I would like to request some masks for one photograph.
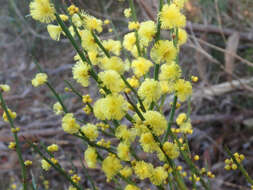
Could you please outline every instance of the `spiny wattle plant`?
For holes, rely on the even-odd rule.
[[[49,0],[33,0],[30,4],[30,14],[33,19],[46,24],[49,35],[52,39],[57,41],[61,38],[67,38],[77,52],[74,58],[75,63],[72,68],[73,78],[80,86],[79,88],[88,88],[91,80],[96,82],[100,97],[92,97],[88,94],[81,94],[80,89],[75,88],[69,81],[65,81],[68,91],[74,94],[82,101],[84,114],[95,117],[96,121],[92,123],[77,119],[74,114],[69,112],[60,94],[56,92],[42,68],[37,64],[39,72],[32,81],[33,86],[47,85],[58,101],[52,106],[55,114],[62,116],[62,128],[66,133],[82,140],[86,148],[84,155],[85,164],[83,167],[90,189],[98,189],[94,180],[90,177],[86,169],[100,169],[105,175],[108,182],[115,182],[115,189],[135,190],[141,189],[137,185],[144,179],[147,187],[161,189],[176,189],[185,190],[190,187],[194,188],[211,189],[209,180],[216,177],[212,172],[205,168],[199,168],[195,163],[200,159],[198,155],[193,155],[188,146],[187,135],[194,133],[190,118],[190,100],[192,93],[192,82],[197,82],[198,78],[194,76],[183,77],[181,68],[179,64],[179,54],[180,48],[187,40],[187,33],[184,29],[186,21],[183,11],[185,0],[160,0],[158,9],[157,21],[138,21],[133,0],[129,0],[129,9],[124,10],[124,15],[129,20],[128,25],[129,31],[121,40],[107,39],[102,41],[99,37],[103,29],[113,25],[110,20],[101,20],[90,15],[74,5],[63,8],[64,12],[60,13]],[[59,150],[59,145],[53,144],[46,147],[28,141],[33,150],[41,156],[41,167],[48,172],[53,168],[68,181],[69,190],[84,190],[80,174],[67,171],[53,153]],[[22,167],[23,190],[37,188],[28,182],[28,170],[33,161],[23,159],[17,134],[20,129],[15,127],[13,121],[16,117],[16,113],[7,108],[1,93],[10,89],[7,85],[0,85],[0,95],[2,107],[5,111],[3,117],[6,122],[10,122],[15,141],[9,144],[9,148],[16,150],[19,156],[19,160]],[[247,174],[240,162],[245,158],[242,154],[234,158],[232,154],[231,159],[226,161],[226,169],[240,169],[247,177],[248,182],[252,185],[252,180]],[[175,111],[184,102],[188,103],[188,113],[180,113],[176,118]],[[165,38],[160,35],[162,30],[168,31],[170,35]],[[164,108],[170,109],[170,113],[167,118],[164,113]],[[184,169],[179,163],[179,159],[184,161]],[[117,138],[116,142],[111,143],[110,138]],[[145,160],[141,155],[144,151],[146,155]]]

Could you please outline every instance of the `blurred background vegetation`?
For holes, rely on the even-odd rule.
[[[193,152],[201,156],[200,167],[206,166],[217,175],[212,182],[212,189],[246,189],[246,182],[239,172],[225,172],[224,167],[224,160],[227,155],[223,149],[224,144],[229,146],[233,152],[237,151],[244,154],[247,158],[244,164],[250,174],[253,174],[253,84],[253,0],[190,0],[186,3],[185,12],[188,20],[187,29],[189,36],[187,44],[183,46],[180,56],[180,61],[186,76],[193,74],[199,76],[200,80],[194,87],[192,115],[192,121],[195,131],[189,139]],[[0,0],[0,83],[7,83],[12,87],[12,91],[5,98],[12,109],[18,113],[17,123],[21,128],[20,139],[31,139],[35,141],[39,139],[45,144],[58,143],[62,148],[59,154],[61,160],[71,160],[76,169],[81,170],[80,159],[83,155],[81,143],[61,132],[60,119],[52,113],[52,105],[56,101],[45,87],[33,89],[30,82],[37,71],[33,62],[37,59],[49,75],[50,79],[57,90],[62,93],[64,98],[69,98],[66,103],[70,110],[87,120],[95,119],[83,115],[82,106],[72,94],[64,91],[65,85],[63,79],[71,80],[71,69],[75,52],[66,39],[56,42],[51,40],[46,30],[46,26],[34,21],[29,15],[29,0]],[[128,32],[127,21],[123,15],[123,10],[128,7],[128,3],[115,0],[54,0],[58,7],[74,3],[89,13],[103,20],[110,19],[118,30],[121,37]],[[0,121],[0,189],[10,189],[12,184],[20,185],[19,167],[16,154],[8,150],[8,143],[12,138],[6,123]],[[34,160],[34,166],[31,171],[36,179],[41,180],[40,184],[50,179],[49,189],[66,189],[67,185],[61,183],[63,179],[53,172],[46,174],[39,168],[39,162],[33,159],[35,155],[27,149],[27,144],[23,142],[22,147],[26,159]],[[137,12],[141,22],[148,19],[156,19],[157,0],[136,0]],[[113,184],[106,184],[104,175],[98,175],[98,171],[92,169],[91,174],[95,178],[100,189],[114,189]],[[112,38],[116,39],[117,35],[109,32],[108,26],[101,35],[103,39]],[[89,92],[93,96],[97,96],[92,87],[83,89],[76,85],[84,94]],[[186,105],[182,105],[178,112],[186,109]],[[46,185],[42,185],[39,189],[46,189]],[[66,161],[66,168],[71,168]],[[167,37],[165,31],[162,37]],[[145,188],[145,183],[139,185]],[[165,114],[169,111],[165,108]],[[4,112],[0,108],[0,114]]]

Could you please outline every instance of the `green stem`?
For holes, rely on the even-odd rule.
[[[134,93],[138,100],[140,104],[140,107],[143,112],[146,112],[145,108],[142,101],[137,92],[128,82],[122,74],[121,77],[124,82],[129,89],[130,87],[130,90]]]
[[[161,27],[160,14],[161,11],[163,6],[163,0],[159,0],[159,7],[158,11],[157,24],[157,29],[155,37],[155,42],[157,42],[160,38]]]
[[[35,151],[45,160],[55,169],[64,177],[76,188],[79,190],[83,190],[83,188],[76,184],[61,167],[58,163],[57,165],[55,164],[49,159],[45,156],[43,154],[39,149],[37,146],[30,142],[28,142],[29,145],[34,148]]]
[[[23,184],[23,190],[27,190],[28,189],[27,182],[27,173],[23,158],[22,156],[21,149],[18,137],[16,132],[11,133],[13,134],[15,140],[16,146],[16,151],[18,155],[19,162],[21,166],[21,170],[23,181],[22,186]],[[15,129],[15,126],[12,118],[9,112],[6,104],[2,95],[1,90],[0,92],[0,102],[2,106],[2,107],[6,114],[9,122],[12,129]]]
[[[129,3],[131,10],[132,19],[135,21],[137,21],[137,17],[135,8],[133,0],[129,0]]]
[[[158,76],[159,72],[160,64],[155,64],[154,77],[155,80],[158,81]]]
[[[177,96],[174,96],[174,98],[172,106],[169,117],[169,120],[166,132],[162,142],[164,143],[165,142],[168,140],[169,132],[171,129],[171,125],[172,125],[175,112],[176,108],[177,100]]]

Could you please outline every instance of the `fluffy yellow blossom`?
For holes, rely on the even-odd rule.
[[[168,80],[173,81],[179,79],[181,76],[182,71],[181,70],[180,66],[173,61],[173,62],[169,64],[167,63],[168,64],[163,64],[161,67],[161,72],[159,74],[159,80]]]
[[[43,73],[37,73],[34,79],[32,79],[32,85],[35,87],[37,87],[44,84],[46,81],[47,83],[47,78],[48,78],[47,74]]]
[[[125,187],[125,189],[123,190],[139,190],[141,189],[136,186],[129,184]]]
[[[50,162],[49,164],[46,160],[42,159],[44,160],[41,160],[41,166],[43,170],[48,171],[51,167]]]
[[[65,14],[60,14],[59,17],[60,17],[62,21],[66,21],[70,18]]]
[[[98,52],[96,51],[88,51],[88,56],[92,64],[93,65],[97,65],[99,62],[98,56]]]
[[[8,108],[9,109],[7,109],[9,114],[12,119],[15,119],[17,116],[16,112],[12,111]],[[4,112],[2,118],[3,116],[3,120],[6,122],[9,122],[6,112]]]
[[[74,79],[84,87],[87,87],[89,84],[89,70],[90,68],[88,64],[81,61],[79,61],[73,66],[72,70],[73,76]]]
[[[123,42],[123,46],[126,50],[131,51],[135,45],[136,43],[136,37],[134,32],[133,32],[126,34],[124,37]]]
[[[165,94],[174,92],[174,83],[169,81],[170,82],[166,81],[162,81],[158,82],[160,83],[162,90],[162,94]]]
[[[184,15],[180,12],[180,10],[176,5],[172,3],[173,4],[167,5],[169,4],[164,5],[161,12],[160,11],[161,28],[164,29],[169,29],[177,27],[185,27],[186,23],[186,19]]]
[[[138,95],[143,99],[149,103],[153,102],[158,101],[162,94],[162,90],[160,85],[159,82],[153,79],[151,79],[147,78],[141,85],[139,89],[138,90]]]
[[[83,48],[89,51],[97,51],[98,47],[92,34],[89,30],[81,30],[80,33],[81,38],[82,42],[81,44]]]
[[[156,33],[156,26],[154,22],[152,21],[145,21],[147,22],[142,22],[140,25],[140,27],[138,31],[138,34],[140,39],[140,43],[144,46],[148,46],[149,42],[151,42],[153,39]]]
[[[103,120],[105,119],[112,120],[112,119],[121,120],[124,116],[127,110],[127,102],[122,95],[116,94],[111,94],[107,96],[106,97],[106,98],[99,99],[94,105],[94,113],[97,118]]]
[[[130,17],[132,13],[131,14],[131,9],[129,8],[127,9],[125,9],[124,11],[124,15],[127,19],[128,18]]]
[[[8,148],[13,150],[14,149],[16,148],[16,143],[14,142],[10,142],[8,146]]]
[[[124,168],[120,170],[120,174],[124,177],[127,178],[131,176],[132,174],[132,168],[128,166],[125,166]]]
[[[108,71],[100,72],[98,75],[98,76],[103,83],[104,86],[109,89],[112,93],[116,93],[122,91],[124,86],[124,83],[120,76],[116,71],[112,70],[106,70]]]
[[[124,143],[121,142],[121,144],[120,142],[117,148],[117,154],[120,159],[124,161],[130,161],[131,158],[130,153],[130,148],[128,144]]]
[[[50,161],[54,164],[58,164],[59,161],[57,159],[53,158],[51,158]]]
[[[151,58],[155,61],[155,63],[159,64],[161,62],[165,62],[170,63],[176,59],[177,54],[177,50],[174,46],[173,42],[172,41],[164,40],[159,40],[159,41],[155,43],[155,44],[152,48],[150,54]]]
[[[77,7],[73,4],[69,6],[68,9],[69,14],[72,15],[79,12],[79,8]]]
[[[138,57],[137,59],[133,60],[131,67],[132,67],[134,74],[138,77],[140,77],[144,75],[149,71],[150,67],[154,66],[153,65],[152,62],[142,57]]]
[[[153,137],[153,135],[149,132],[142,134],[140,138],[140,143],[144,151],[144,152],[148,152],[151,153],[155,151],[158,147],[157,143],[156,142]]]
[[[152,164],[144,162],[145,161],[138,161],[133,168],[136,175],[142,180],[146,178],[148,178],[152,176],[153,166]]]
[[[49,34],[52,39],[58,41],[60,40],[60,36],[62,32],[62,30],[61,26],[57,25],[54,25],[50,24],[47,26],[47,30]]]
[[[24,163],[25,167],[26,165],[27,167],[32,165],[32,161],[28,160],[27,159]]]
[[[131,86],[131,87],[135,88],[139,87],[140,83],[139,85],[139,81],[134,75],[132,78],[128,78],[127,81]]]
[[[70,134],[73,134],[78,132],[80,128],[80,126],[77,122],[76,124],[76,121],[72,113],[67,113],[67,115],[66,113],[62,119],[62,127],[64,131]]]
[[[91,147],[88,147],[85,152],[84,155],[85,160],[89,168],[96,168],[97,160],[97,154],[95,148]]]
[[[76,174],[72,175],[74,176],[71,176],[72,181],[75,183],[79,183],[79,182],[81,179],[81,177]]]
[[[98,138],[98,133],[97,126],[90,123],[87,124],[81,127],[81,131],[84,133],[87,138],[89,138],[90,141],[92,141],[96,140],[97,136]]]
[[[180,29],[179,27],[178,32],[178,44],[181,45],[185,44],[187,41],[188,36],[186,31],[184,29]]]
[[[85,28],[89,30],[95,30],[99,33],[101,33],[103,29],[102,27],[103,23],[101,20],[94,17],[90,15],[84,13],[83,16],[84,14],[84,20]]]
[[[155,185],[160,185],[166,183],[166,180],[168,176],[168,172],[163,168],[165,167],[160,167],[162,166],[158,167],[157,167],[153,170],[152,175],[150,178],[151,182]]]
[[[114,57],[109,58],[105,57],[100,60],[101,64],[102,65],[100,65],[102,69],[107,70],[112,70],[116,71],[120,74],[123,74],[125,70],[125,66],[124,63],[120,57],[112,56]]]
[[[175,90],[178,97],[180,101],[184,102],[188,97],[192,95],[192,86],[190,82],[188,81],[182,80],[184,79],[179,79],[175,84]]]
[[[188,116],[184,113],[180,113],[177,118],[176,121],[177,125],[179,125],[179,126],[186,121],[187,117]]]
[[[59,148],[57,144],[53,144],[49,146],[48,145],[47,150],[50,152],[56,152],[60,149]]]
[[[97,142],[97,145],[107,148],[110,148],[111,144],[111,141],[110,140],[106,141],[102,138],[101,140]]]
[[[140,26],[139,22],[129,22],[128,25],[128,29],[131,30],[138,30],[139,26]]]
[[[172,159],[176,159],[179,155],[179,151],[177,145],[174,144],[170,142],[165,142],[163,145],[163,149],[168,157]]]
[[[57,102],[53,105],[53,109],[56,115],[61,115],[59,114],[63,113],[63,109],[62,105],[58,102]]]
[[[128,129],[126,125],[122,125],[118,126],[116,130],[115,135],[117,138],[123,140],[121,141],[127,144],[130,144],[131,143],[135,140],[136,134],[135,130],[133,128],[129,129]]]
[[[9,92],[10,90],[10,86],[6,84],[0,84],[0,89],[5,92]]]
[[[144,123],[150,127],[153,131],[153,133],[154,133],[159,136],[162,135],[167,127],[167,122],[164,116],[160,113],[156,111],[148,111],[143,114],[143,115],[145,119],[145,121]]]
[[[193,82],[198,82],[198,80],[199,80],[197,76],[191,76],[192,83]]]
[[[69,186],[68,190],[76,190],[78,189],[72,186]]]
[[[72,18],[72,22],[75,27],[77,27],[77,29],[81,27],[83,25],[83,21],[82,20],[78,14],[73,14],[71,18]]]
[[[51,0],[33,0],[29,5],[30,10],[30,14],[34,20],[37,20],[43,23],[49,23],[55,20],[56,18],[54,14],[55,14],[55,9],[53,5],[50,1]]]
[[[111,39],[107,40],[104,40],[102,43],[102,44],[107,51],[112,53],[118,56],[120,55],[121,47],[121,43],[120,41],[116,41]]]
[[[122,166],[119,159],[114,155],[110,155],[108,156],[103,160],[102,165],[102,169],[104,172],[106,176],[108,181],[109,181],[119,172],[122,167]]]

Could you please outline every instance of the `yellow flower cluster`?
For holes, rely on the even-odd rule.
[[[32,79],[32,85],[35,87],[37,87],[44,84],[46,81],[47,83],[47,78],[48,78],[47,74],[43,73],[40,73],[36,74],[36,75],[34,79]]]
[[[50,162],[49,164],[46,160],[42,159],[44,160],[41,160],[41,166],[43,170],[48,171],[51,167]]]
[[[235,163],[234,162],[232,158],[228,159],[226,159],[225,162],[225,169],[227,170],[232,170],[230,169],[235,170],[237,169],[237,164]],[[233,154],[235,155],[233,155],[238,163],[241,163],[245,158],[246,157],[242,154],[236,153]]]
[[[47,150],[50,152],[56,152],[60,149],[59,148],[57,144],[53,144],[49,146],[48,145]]]
[[[96,149],[92,147],[88,147],[85,152],[84,155],[85,160],[89,168],[96,168],[97,160],[97,156]]]
[[[108,156],[103,160],[102,165],[102,169],[104,172],[106,176],[108,181],[110,181],[119,171],[122,167],[122,166],[119,159],[114,155],[112,154]]]
[[[9,92],[10,90],[10,86],[6,84],[0,84],[0,89],[5,92]]]
[[[98,136],[98,133],[97,126],[90,123],[87,124],[81,127],[81,130],[87,138],[89,138],[90,141],[95,141]]]
[[[8,112],[11,118],[11,119],[15,119],[17,116],[16,112],[12,111],[8,108]],[[4,112],[2,118],[3,116],[3,120],[6,122],[9,122],[9,120],[6,112]]]
[[[62,119],[62,127],[64,131],[70,134],[73,134],[78,132],[80,128],[80,126],[76,121],[73,114],[71,113],[67,113],[67,115],[66,113]]]

